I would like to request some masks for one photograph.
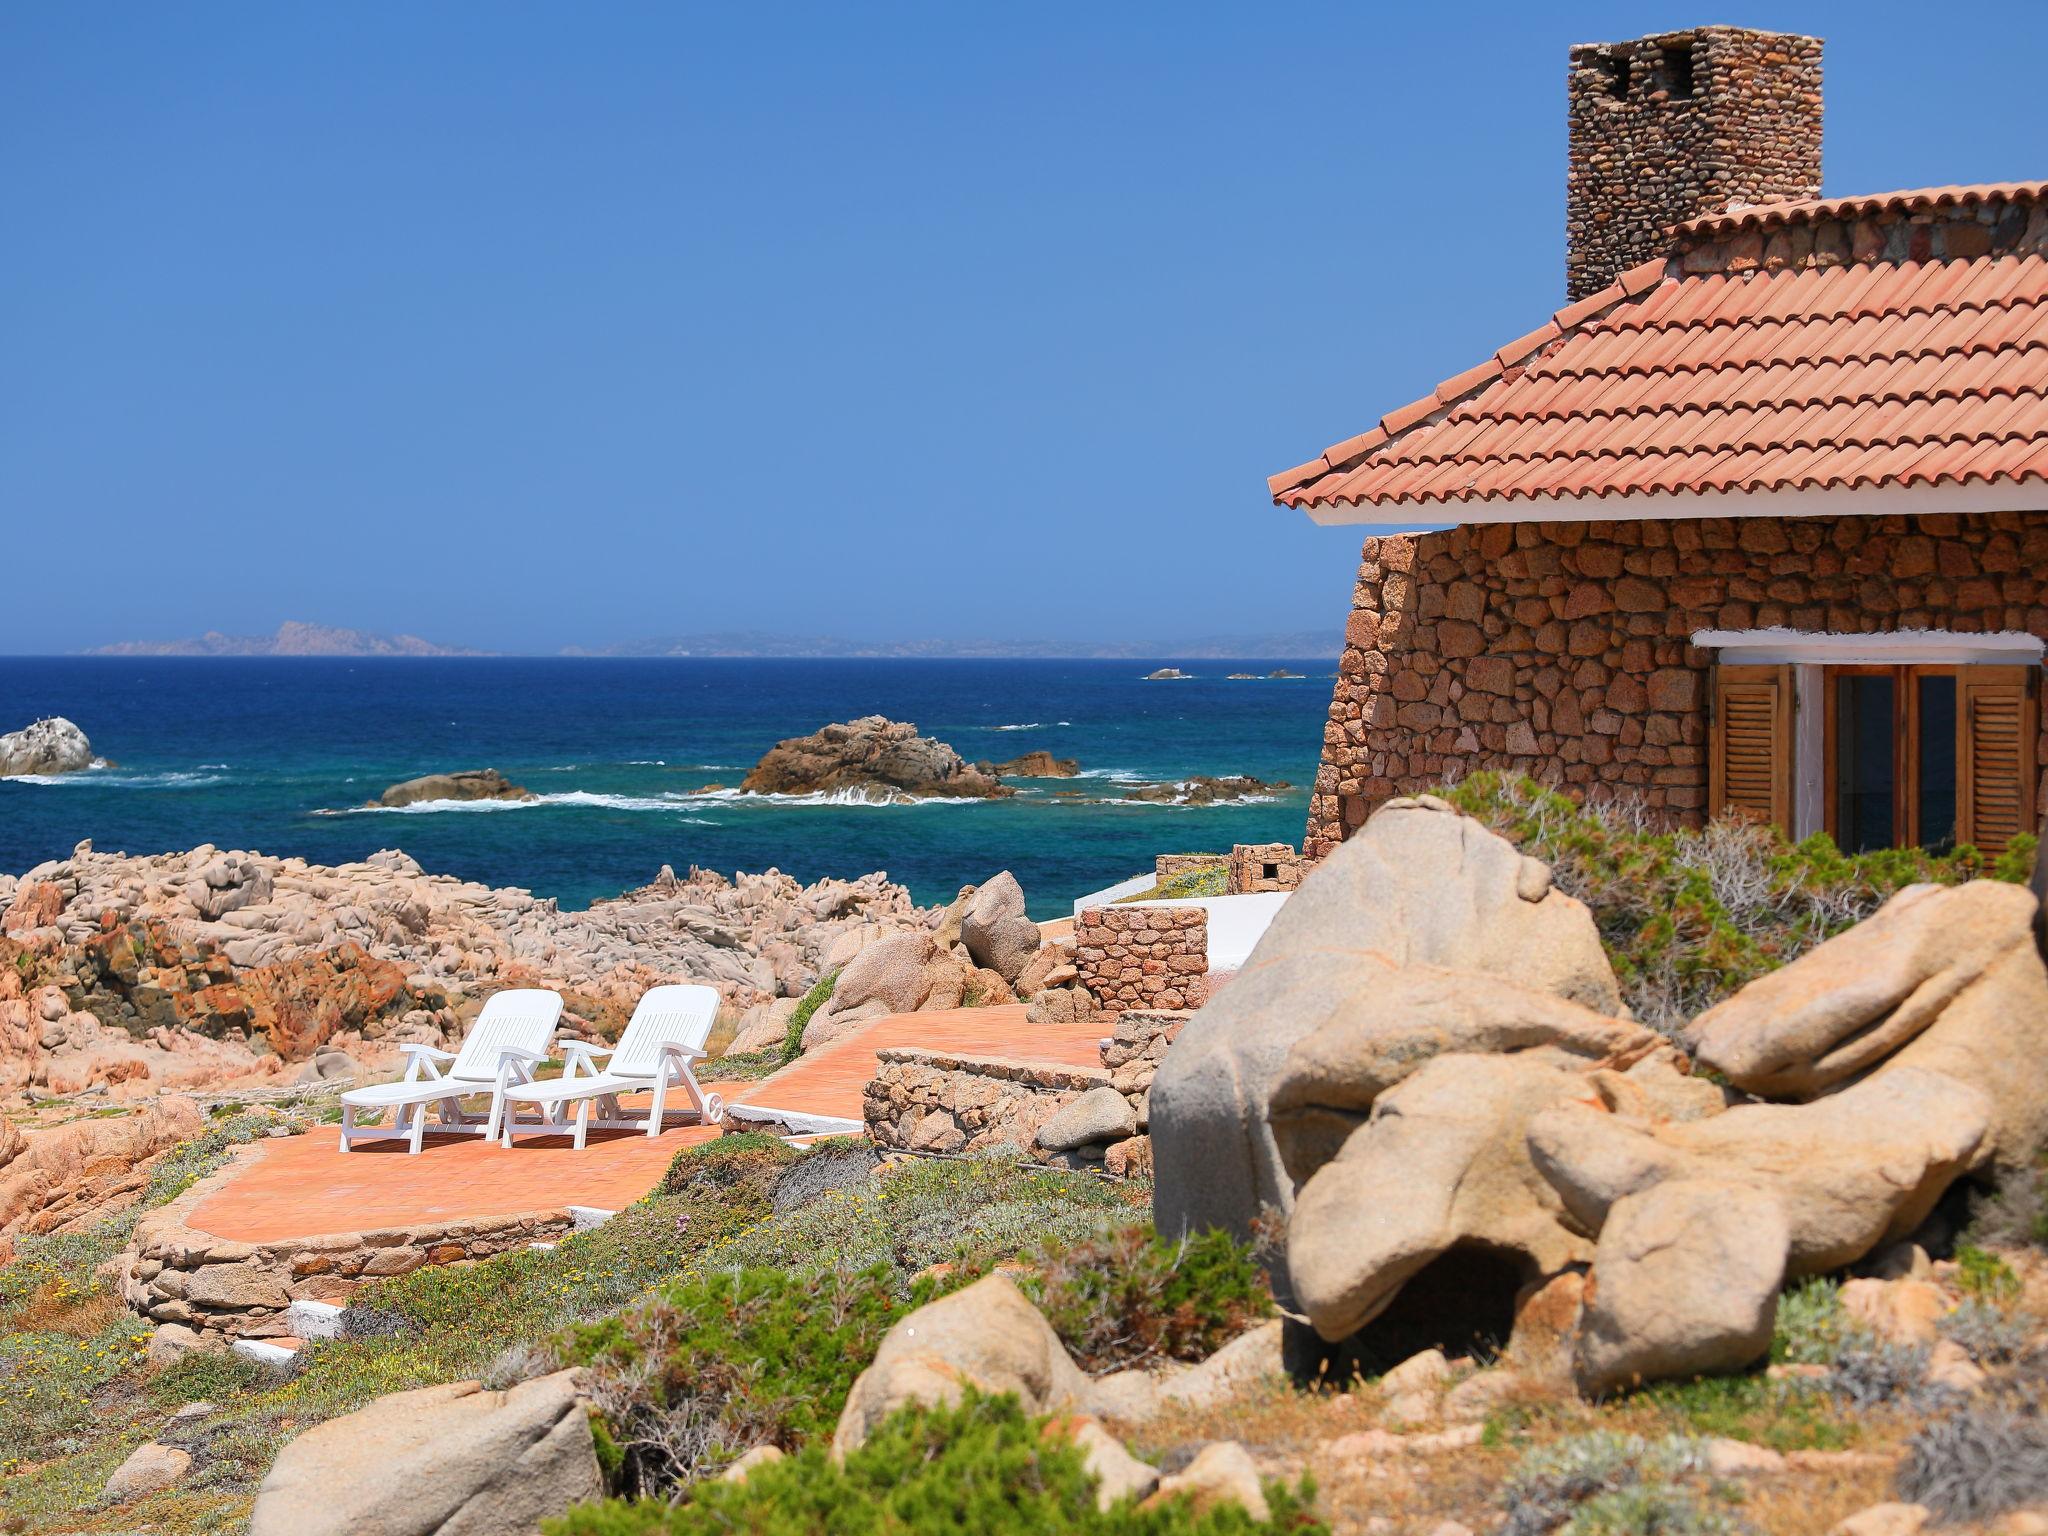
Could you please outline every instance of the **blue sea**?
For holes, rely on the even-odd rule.
[[[90,838],[98,849],[152,854],[207,843],[335,864],[397,846],[430,871],[532,890],[574,908],[650,880],[662,864],[732,871],[778,868],[803,880],[884,870],[928,904],[1007,867],[1022,881],[1034,917],[1061,916],[1077,896],[1146,869],[1156,851],[1221,850],[1236,842],[1300,839],[1329,695],[1332,661],[1097,660],[379,659],[0,658],[0,732],[47,714],[72,718],[113,767],[38,781],[0,779],[0,872],[19,873]],[[1017,782],[1023,792],[1009,801],[837,804],[693,795],[708,783],[734,786],[775,741],[871,712],[913,722],[972,760],[1003,761],[1039,747],[1080,762],[1083,778]],[[428,772],[493,766],[540,797],[532,804],[363,810],[389,784]],[[1201,773],[1289,780],[1296,788],[1262,802],[1200,809],[1119,801],[1125,787]],[[1144,682],[1158,666],[1179,666],[1192,681]],[[1307,675],[1299,680],[1265,680],[1276,665]]]

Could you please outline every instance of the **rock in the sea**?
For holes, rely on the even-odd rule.
[[[918,734],[915,725],[875,715],[848,722],[830,724],[811,735],[781,741],[761,758],[741,783],[744,793],[796,795],[845,793],[876,799],[914,798],[1001,798],[1015,793],[995,777],[966,762],[950,745]]]
[[[529,1531],[576,1504],[602,1496],[603,1484],[592,1441],[588,1407],[574,1372],[558,1372],[498,1393],[471,1381],[392,1394],[309,1430],[285,1446],[259,1488],[249,1525],[250,1536],[416,1536],[456,1532],[485,1536]]]
[[[1017,979],[1042,943],[1039,928],[1026,914],[1025,896],[1015,876],[1006,869],[978,888],[960,918],[960,940],[976,964],[999,972],[1006,984]]]
[[[388,787],[374,804],[391,809],[417,803],[441,801],[528,801],[536,798],[530,791],[505,779],[496,769],[488,768],[422,776]]]
[[[861,1445],[874,1427],[895,1410],[913,1403],[932,1405],[955,1402],[968,1385],[988,1394],[1016,1393],[1027,1413],[1044,1414],[1082,1406],[1090,1386],[1048,1323],[1008,1276],[997,1272],[899,1319],[883,1338],[872,1364],[855,1381],[832,1440],[834,1455],[843,1455]]]
[[[1290,789],[1289,781],[1263,781],[1249,775],[1232,775],[1217,777],[1196,774],[1183,781],[1143,785],[1126,791],[1123,798],[1127,800],[1198,807],[1269,795]]]
[[[1306,878],[1279,913],[1234,981],[1190,1020],[1161,1065],[1150,1094],[1150,1124],[1156,1168],[1155,1215],[1161,1232],[1176,1233],[1218,1225],[1246,1235],[1263,1206],[1290,1207],[1296,1183],[1283,1165],[1269,1125],[1268,1097],[1293,1046],[1320,1026],[1350,1012],[1363,976],[1385,981],[1388,966],[1424,965],[1497,977],[1610,1016],[1619,1009],[1619,990],[1587,908],[1551,886],[1548,868],[1439,799],[1392,800]]]
[[[1192,676],[1178,668],[1168,666],[1156,669],[1150,673],[1146,674],[1144,680],[1187,680]]]
[[[62,717],[49,717],[35,721],[23,729],[0,736],[0,777],[74,772],[91,767],[93,757],[89,739],[76,724]]]
[[[1032,778],[1073,778],[1079,771],[1079,760],[1058,758],[1048,751],[1039,748],[1002,763],[976,766],[996,775]]]

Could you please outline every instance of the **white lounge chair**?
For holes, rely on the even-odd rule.
[[[650,1137],[660,1135],[668,1093],[679,1088],[688,1096],[687,1109],[700,1124],[717,1124],[724,1116],[721,1096],[703,1093],[691,1065],[706,1054],[705,1045],[716,1018],[720,998],[715,988],[703,985],[670,985],[653,988],[642,997],[615,1048],[601,1048],[574,1041],[563,1043],[566,1065],[564,1077],[506,1087],[504,1094],[507,1110],[500,1127],[503,1146],[513,1146],[515,1106],[533,1105],[543,1110],[545,1131],[558,1134],[569,1129],[564,1110],[571,1101],[579,1103],[573,1133],[575,1148],[584,1148],[589,1127],[642,1130]],[[620,1094],[650,1091],[652,1100],[643,1118],[619,1105]],[[598,1060],[611,1058],[601,1070]]]
[[[354,1141],[405,1138],[414,1154],[422,1150],[427,1106],[439,1105],[439,1129],[497,1138],[507,1088],[531,1080],[535,1068],[544,1061],[562,1009],[562,997],[546,989],[513,989],[491,996],[456,1054],[415,1043],[401,1046],[409,1058],[403,1080],[351,1090],[342,1095],[341,1151],[347,1152]],[[358,1110],[393,1110],[391,1128],[363,1129],[354,1124]],[[489,1115],[480,1117],[462,1109],[462,1097],[490,1093]],[[435,1063],[439,1061],[453,1063],[444,1074]]]

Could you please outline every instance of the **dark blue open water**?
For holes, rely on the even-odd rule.
[[[928,903],[1008,866],[1020,877],[1036,917],[1057,916],[1074,897],[1150,866],[1152,853],[1300,838],[1329,692],[1329,660],[1287,663],[1305,680],[1225,681],[1231,671],[1266,673],[1274,661],[992,661],[457,659],[452,660],[0,658],[0,732],[52,713],[74,719],[117,767],[40,783],[0,779],[0,872],[18,873],[90,837],[99,849],[157,853],[207,842],[332,863],[399,846],[429,870],[533,890],[575,907],[650,879],[662,863],[730,871],[778,867],[804,880],[884,869]],[[1036,747],[1079,760],[1087,778],[1019,783],[1027,792],[1009,801],[870,806],[686,798],[708,782],[731,784],[776,740],[870,712],[911,721],[973,759],[1004,760]],[[516,808],[351,812],[393,782],[431,771],[494,766],[543,798]],[[1192,773],[1245,773],[1298,786],[1270,802],[1200,809],[1114,802],[1124,780],[1167,781]],[[1178,664],[1194,681],[1146,683],[1145,672]],[[1084,790],[1086,803],[1054,799],[1059,789]]]

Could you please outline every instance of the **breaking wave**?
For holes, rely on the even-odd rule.
[[[0,782],[45,786],[83,786],[107,788],[194,788],[226,783],[225,775],[194,770],[151,773],[129,773],[96,764],[86,771],[56,774],[14,775]]]

